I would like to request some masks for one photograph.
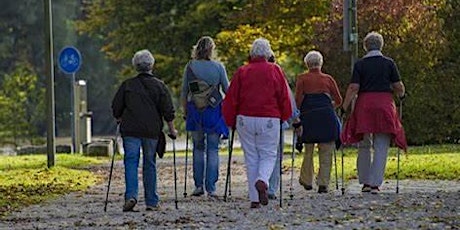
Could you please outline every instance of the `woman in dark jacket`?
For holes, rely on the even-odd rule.
[[[159,198],[156,188],[157,183],[156,176],[156,152],[159,136],[163,128],[163,119],[167,122],[169,129],[169,135],[174,137],[178,134],[174,127],[173,121],[175,117],[175,112],[169,91],[163,82],[153,75],[152,71],[154,63],[154,59],[151,53],[147,50],[142,50],[135,53],[132,63],[138,72],[137,76],[124,81],[118,90],[113,100],[112,105],[113,115],[120,124],[120,130],[123,141],[126,191],[125,189],[125,202],[123,207],[123,211],[132,211],[138,200],[138,168],[140,156],[140,148],[142,148],[143,158],[143,180],[146,206],[146,210],[153,210],[158,208],[159,202]]]
[[[392,59],[383,55],[381,52],[384,42],[381,34],[374,32],[370,32],[364,39],[364,48],[368,53],[354,64],[352,79],[348,87],[343,105],[344,110],[350,109],[353,100],[356,100],[355,105],[341,135],[341,139],[344,144],[359,143],[357,166],[360,185],[363,184],[362,192],[370,192],[374,194],[378,193],[379,187],[383,182],[383,179],[389,147],[392,139],[394,140],[397,146],[405,150],[407,145],[403,129],[397,114],[393,96],[394,92],[399,97],[404,97],[405,89],[403,82],[402,82],[396,65]],[[371,146],[373,149],[372,160],[371,159]]]

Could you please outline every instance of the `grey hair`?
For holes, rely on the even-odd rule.
[[[321,68],[323,64],[323,57],[321,53],[317,51],[311,51],[307,53],[304,58],[304,62],[308,68],[308,69]]]
[[[140,50],[135,53],[132,59],[132,64],[138,72],[148,72],[152,70],[155,62],[155,60],[153,56],[149,50],[145,49],[141,50]]]
[[[268,40],[264,38],[257,38],[253,43],[250,52],[251,59],[253,57],[264,57],[265,59],[269,59],[273,54],[274,53],[271,48],[270,44]]]
[[[363,41],[363,46],[365,51],[377,50],[381,51],[384,43],[384,40],[382,35],[376,32],[369,32],[365,37]]]
[[[215,59],[217,55],[215,50],[216,46],[214,41],[211,37],[207,36],[203,36],[198,40],[196,45],[194,46],[193,46],[191,58],[198,60],[202,59],[207,60]]]

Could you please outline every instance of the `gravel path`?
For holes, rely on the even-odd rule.
[[[255,210],[249,208],[245,171],[242,158],[238,157],[232,164],[232,173],[231,196],[228,202],[202,197],[184,197],[184,159],[177,159],[179,210],[174,209],[174,188],[173,169],[171,159],[158,159],[159,175],[158,188],[162,202],[160,210],[151,212],[144,211],[143,188],[140,184],[139,212],[125,213],[121,211],[124,187],[122,161],[116,162],[107,212],[103,212],[107,181],[91,188],[85,192],[72,193],[51,201],[25,208],[2,219],[0,223],[0,229],[364,229],[460,229],[460,181],[400,181],[400,194],[395,194],[395,181],[388,181],[384,184],[382,192],[378,195],[362,194],[357,180],[346,183],[346,192],[343,197],[332,183],[328,194],[318,194],[313,191],[306,191],[297,183],[298,171],[294,172],[293,200],[290,199],[290,170],[286,169],[283,176],[283,205],[280,209],[279,200],[270,201],[269,205]],[[218,193],[224,194],[226,164],[225,157],[221,157],[220,179],[218,183]],[[187,191],[190,195],[193,188],[191,165],[189,161],[188,181]],[[109,165],[93,170],[108,177]],[[332,182],[336,181],[332,176]]]

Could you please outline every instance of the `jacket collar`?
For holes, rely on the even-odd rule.
[[[368,52],[365,56],[362,57],[365,58],[379,56],[383,56],[382,52],[379,50],[371,50],[369,51]]]
[[[249,62],[251,63],[262,62],[267,62],[267,60],[263,57],[255,57],[251,58]]]

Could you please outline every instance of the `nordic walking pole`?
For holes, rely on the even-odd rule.
[[[224,200],[226,203],[227,201],[228,190],[230,183],[231,165],[231,161],[233,148],[233,144],[234,138],[235,128],[233,128],[231,133],[229,146],[228,149],[228,153],[227,172],[225,185]]]
[[[109,175],[109,179],[107,189],[106,197],[104,207],[104,212],[108,211],[107,210],[108,199],[111,182],[112,174],[113,171],[115,154],[118,152],[118,147],[117,141],[120,135],[120,124],[118,123],[116,128],[116,132],[114,144],[115,145],[113,155],[112,153],[111,166]]]
[[[335,174],[335,178],[336,190],[340,189],[339,188],[338,181],[338,176],[337,161],[337,151],[335,146],[334,149],[334,153],[333,151],[334,157],[334,162]]]
[[[290,186],[290,198],[292,201],[294,196],[293,193],[293,181],[294,165],[295,153],[296,137],[296,133],[294,128],[293,133],[292,147],[291,158],[291,169]]]
[[[169,136],[172,140],[173,148],[173,160],[174,178],[174,183],[175,201],[175,209],[178,209],[178,204],[177,187],[177,178],[176,161],[176,146],[175,144],[176,136],[172,134],[168,134],[168,138]]]
[[[282,168],[283,150],[283,133],[282,126],[282,122],[281,120],[280,126],[280,130],[279,147],[279,156],[280,160],[279,164],[280,170],[279,168],[280,178],[280,183],[279,187],[280,193],[280,198],[279,202],[280,204],[280,208],[282,208],[283,195],[282,184]]]
[[[400,150],[398,147],[397,152],[397,164],[396,185],[396,192],[398,195],[399,191],[399,181],[400,163]],[[400,99],[399,114],[400,121],[402,124],[402,115],[403,99],[405,98],[401,97]]]
[[[342,179],[341,188],[341,192],[343,196],[345,194],[344,175],[344,146],[342,142],[340,147],[341,151],[341,181]],[[343,114],[340,116],[341,120],[342,128],[345,125],[344,122]]]
[[[184,198],[187,197],[187,176],[188,172],[187,174],[188,158],[188,147],[189,137],[189,133],[187,130],[186,135],[186,141],[185,158],[185,170],[184,187],[184,192],[183,194]]]

